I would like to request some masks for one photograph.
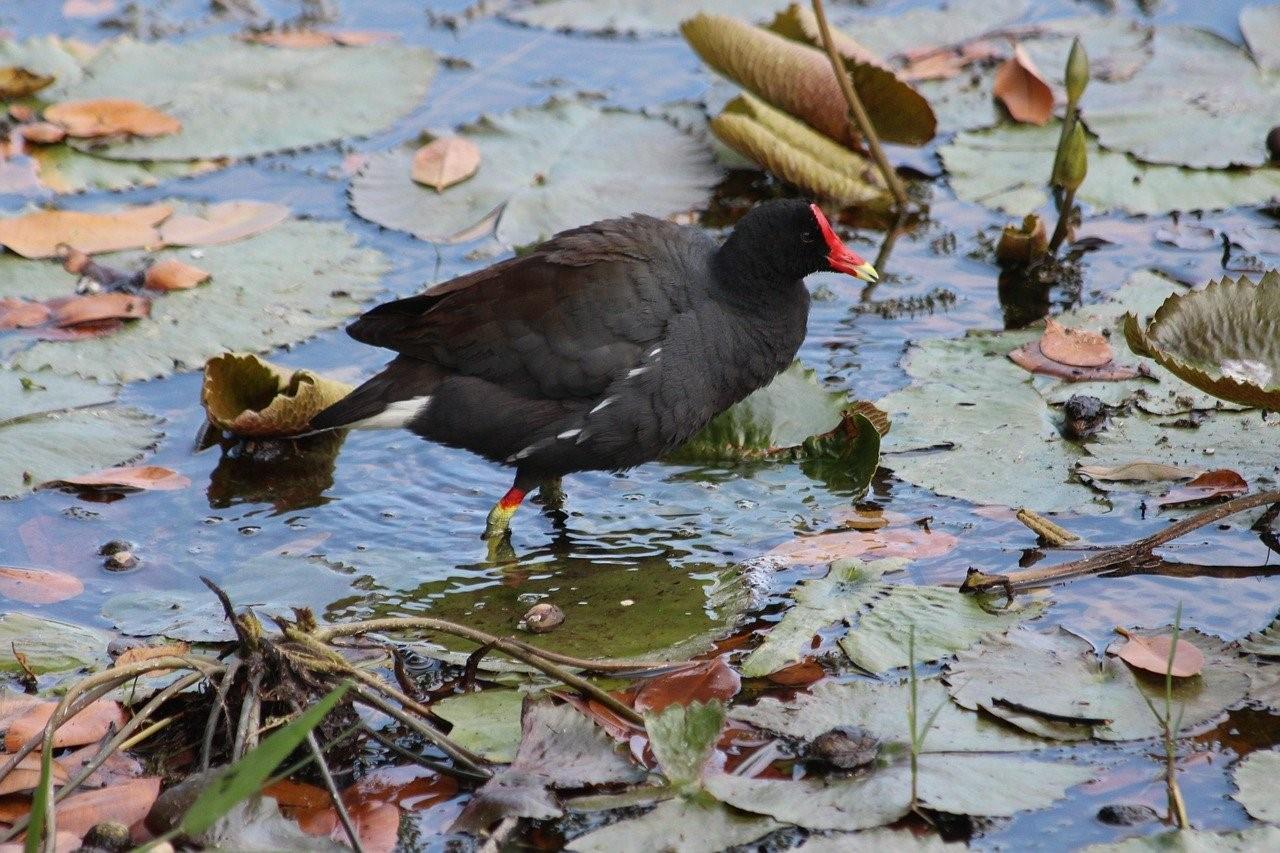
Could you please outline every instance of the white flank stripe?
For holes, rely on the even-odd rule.
[[[646,372],[650,368],[647,366],[643,366],[645,367],[640,367],[631,369],[627,374],[627,378],[632,378],[640,375]]]
[[[600,411],[610,405],[615,401],[616,397],[608,397],[592,409],[588,414],[594,414]]]
[[[430,395],[393,402],[381,412],[369,418],[346,425],[350,428],[361,429],[385,429],[402,428],[425,408],[431,400]]]
[[[576,429],[571,429],[563,432],[557,435],[557,439],[567,439],[578,435],[581,431],[580,427]]]

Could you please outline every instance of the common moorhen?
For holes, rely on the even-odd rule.
[[[767,383],[791,363],[806,334],[809,295],[801,280],[810,273],[829,269],[874,282],[876,270],[843,244],[818,206],[796,199],[762,203],[743,217],[722,245],[701,229],[642,215],[603,221],[561,232],[527,253],[433,287],[422,294],[376,306],[347,329],[354,339],[399,353],[384,370],[312,419],[312,429],[403,427],[426,439],[465,449],[516,468],[515,482],[489,513],[484,538],[501,537],[526,494],[535,487],[554,488],[562,474],[586,470],[621,470],[651,461],[683,444],[720,412]]]

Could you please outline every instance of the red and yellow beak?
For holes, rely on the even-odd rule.
[[[827,218],[816,204],[810,204],[811,209],[828,248],[827,261],[832,271],[845,273],[862,280],[874,283],[879,280],[879,275],[872,265],[847,247],[835,233]]]

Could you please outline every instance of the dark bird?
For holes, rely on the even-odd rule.
[[[745,215],[721,245],[701,229],[642,215],[606,220],[562,232],[524,254],[438,285],[422,294],[376,306],[347,329],[353,339],[398,353],[382,371],[312,419],[312,429],[403,427],[426,439],[468,450],[516,469],[514,484],[490,511],[484,536],[492,541],[507,533],[512,515],[532,488],[554,489],[563,474],[587,470],[622,470],[656,459],[686,442],[716,415],[769,382],[792,361],[806,334],[810,295],[801,280],[811,273],[828,269],[874,282],[876,270],[842,243],[817,205],[795,199],[764,202]]]

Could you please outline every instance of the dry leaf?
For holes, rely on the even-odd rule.
[[[1181,487],[1172,490],[1159,501],[1160,508],[1168,508],[1192,506],[1212,501],[1223,500],[1243,495],[1249,491],[1248,482],[1238,473],[1229,469],[1219,469],[1202,473]]]
[[[60,125],[45,121],[39,121],[21,124],[15,130],[21,134],[23,140],[27,142],[42,145],[55,144],[64,140],[67,135],[66,129]]]
[[[227,353],[209,360],[206,364],[200,399],[212,424],[235,435],[257,438],[291,436],[306,432],[312,417],[350,392],[353,386],[313,374],[306,370],[291,370],[275,366],[252,354]]]
[[[28,328],[41,325],[48,321],[51,315],[50,309],[42,303],[13,298],[0,299],[0,329]]]
[[[81,138],[90,138],[123,135],[154,137],[176,133],[181,130],[181,122],[171,116],[139,102],[125,99],[98,99],[96,100],[68,101],[49,106],[44,111],[45,120],[64,126],[69,136]]]
[[[81,837],[73,833],[64,831],[59,827],[54,836],[54,844],[53,853],[75,853],[83,848]],[[0,853],[24,853],[25,849],[24,842],[9,842],[0,844]],[[29,805],[18,817],[25,816],[29,809]],[[16,802],[15,798],[8,798]],[[20,798],[25,802],[26,798]]]
[[[170,258],[158,262],[147,268],[144,274],[144,284],[148,289],[160,291],[169,291],[189,289],[208,280],[210,273],[176,259]]]
[[[1134,668],[1161,675],[1169,671],[1169,654],[1173,638],[1168,635],[1146,637],[1126,632],[1126,642],[1112,652]],[[1200,673],[1205,665],[1204,655],[1199,649],[1188,641],[1179,639],[1174,655],[1171,670],[1173,676],[1181,678],[1191,677]]]
[[[154,204],[106,213],[92,213],[64,210],[38,210],[18,216],[0,219],[0,244],[26,258],[50,258],[58,255],[58,247],[63,244],[90,254],[145,247],[159,242],[158,224],[174,211],[170,204]]]
[[[478,147],[470,140],[460,136],[450,136],[436,139],[418,150],[413,157],[411,173],[413,181],[434,188],[437,192],[467,179],[477,172],[481,161],[481,153]]]
[[[75,597],[84,591],[83,583],[77,578],[62,572],[11,567],[0,567],[0,597],[32,604],[49,604]]]
[[[170,469],[158,466],[124,466],[46,482],[42,485],[65,485],[114,489],[165,491],[182,489],[192,485],[189,478]]]
[[[1146,461],[1136,461],[1113,467],[1103,466],[1078,465],[1077,472],[1091,479],[1107,482],[1153,482],[1190,479],[1200,473],[1200,469],[1176,466]]]
[[[79,713],[59,726],[53,737],[53,747],[78,746],[98,742],[113,728],[117,730],[125,723],[124,711],[119,703],[111,700],[99,700],[92,703]],[[11,723],[5,735],[4,747],[7,752],[16,752],[31,737],[41,732],[53,713],[57,703],[47,702],[33,707]]]
[[[228,201],[208,206],[203,216],[191,214],[178,214],[166,220],[160,228],[160,238],[166,245],[183,246],[218,245],[246,238],[266,231],[287,219],[290,211],[287,206],[273,203],[252,201]]]
[[[56,806],[56,824],[58,828],[82,836],[96,825],[106,820],[117,821],[129,827],[145,818],[159,794],[161,780],[159,776],[145,777],[95,790],[74,793]]]
[[[1004,105],[1013,119],[1018,122],[1043,125],[1052,117],[1054,104],[1053,92],[1036,67],[1032,59],[1020,45],[1015,48],[1014,55],[1002,64],[995,75],[993,93]]]
[[[62,11],[63,16],[69,18],[97,17],[109,14],[115,11],[117,4],[117,0],[64,0]]]
[[[30,791],[39,784],[41,773],[41,755],[38,750],[23,758],[9,774],[0,779],[0,795]],[[66,770],[55,763],[52,767],[51,774],[54,785],[60,785],[66,782],[69,776]],[[0,760],[7,760],[8,756],[0,755]]]
[[[128,649],[117,657],[112,666],[121,667],[130,664],[162,657],[180,657],[190,653],[190,645],[184,642],[176,642],[153,646],[140,646]]]
[[[651,711],[656,713],[673,704],[687,705],[693,702],[706,702],[712,700],[726,701],[738,693],[741,685],[741,677],[721,656],[709,661],[700,661],[669,671],[646,682],[641,686],[635,698],[634,706],[637,711]]]
[[[1053,319],[1048,319],[1044,333],[1039,342],[1042,354],[1049,358],[1066,365],[1080,367],[1099,367],[1109,364],[1113,359],[1114,355],[1111,347],[1105,336],[1088,330],[1068,328]]]
[[[927,531],[922,528],[896,528],[877,531],[853,531],[805,536],[783,543],[768,552],[768,556],[789,565],[824,565],[840,559],[865,556],[869,559],[893,557],[919,558],[937,556],[947,553],[955,547],[957,539],[948,533],[937,531]]]
[[[1041,351],[1039,341],[1028,343],[1011,351],[1008,356],[1012,361],[1029,372],[1057,377],[1071,382],[1092,381],[1120,381],[1132,379],[1145,374],[1139,369],[1111,363],[1098,367],[1080,367],[1064,364],[1048,357]]]
[[[11,66],[0,68],[0,99],[8,100],[27,97],[45,88],[54,82],[54,77],[33,73],[23,68]]]
[[[382,43],[396,39],[393,33],[373,31],[329,31],[307,30],[289,30],[254,33],[243,35],[244,41],[275,47],[297,49],[310,49],[337,45],[354,47]]]
[[[144,768],[141,763],[126,752],[117,750],[111,753],[86,779],[84,785],[94,788],[118,783],[141,776]],[[93,760],[101,749],[102,742],[87,745],[54,758],[55,763],[71,774],[79,772],[85,764]]]
[[[909,52],[904,55],[907,60],[906,65],[897,73],[901,79],[912,81],[947,79],[955,76],[972,64],[1000,58],[1003,54],[1000,45],[982,38],[956,47],[932,48],[916,52]]]
[[[827,673],[821,664],[812,657],[807,657],[802,660],[774,671],[767,676],[768,680],[777,684],[793,687],[804,687],[825,677]]]
[[[106,320],[146,318],[150,313],[150,300],[146,297],[117,292],[106,292],[53,300],[47,304],[52,310],[52,322],[61,328]]]

